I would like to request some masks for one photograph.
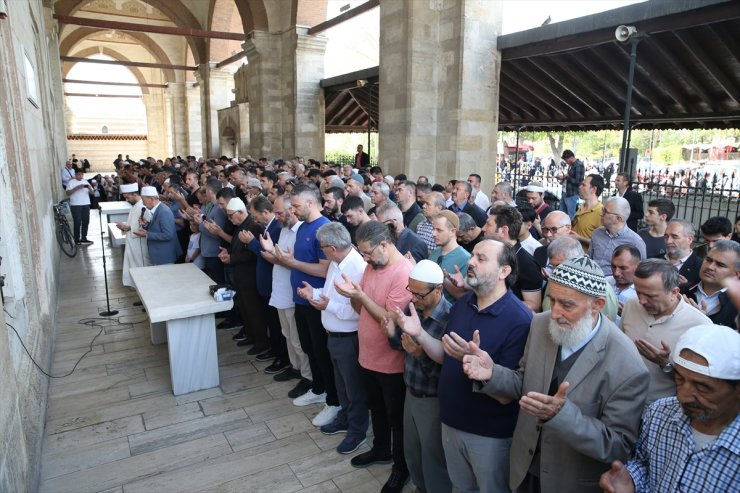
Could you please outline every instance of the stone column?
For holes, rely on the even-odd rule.
[[[280,63],[282,56],[280,37],[256,30],[242,46],[246,53],[248,60],[246,67],[248,82],[250,147],[250,153],[253,157],[263,156],[273,158],[283,157],[282,142],[282,100]]]
[[[219,141],[218,120],[217,110],[229,107],[234,85],[234,76],[226,70],[216,68],[216,62],[211,62],[207,64],[201,64],[199,68],[195,73],[199,83],[201,102],[201,131],[203,146],[203,154],[209,156],[216,156],[222,154]]]
[[[167,145],[166,126],[166,114],[163,93],[158,91],[147,94],[143,94],[143,100],[145,107],[147,123],[147,141],[148,155],[159,158],[168,155],[169,149]]]
[[[451,178],[466,178],[469,173],[476,172],[482,176],[484,189],[491,187],[495,178],[500,53],[496,47],[496,40],[501,31],[502,0],[452,0],[444,2],[380,2],[380,165],[391,174],[405,172],[412,180],[422,174],[439,183]]]
[[[188,155],[189,148],[188,145],[188,101],[186,95],[186,83],[182,82],[168,83],[167,94],[170,100],[172,119],[171,123],[173,142],[172,154],[183,156]]]
[[[189,86],[186,88],[187,110],[187,123],[188,145],[186,155],[192,155],[198,157],[202,156],[207,158],[209,157],[203,146],[201,119],[202,119],[201,108],[200,89],[197,87]]]
[[[291,114],[287,116],[286,120],[291,123],[292,128],[284,128],[284,134],[289,140],[284,142],[284,147],[290,156],[297,155],[321,159],[324,154],[324,142],[325,110],[323,94],[319,84],[324,75],[324,58],[326,47],[326,38],[306,35],[307,28],[297,28],[295,33],[291,33],[295,56],[290,70],[293,76],[292,86],[289,91],[289,96],[285,102],[295,102]],[[287,103],[284,108],[290,107]]]
[[[250,128],[249,124],[250,120],[249,115],[249,103],[238,103],[239,129],[238,143],[239,147],[239,156],[244,157],[250,154]],[[256,159],[262,156],[251,156]]]

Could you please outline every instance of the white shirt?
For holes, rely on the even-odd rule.
[[[697,287],[696,295],[696,302],[701,309],[702,302],[706,303],[706,310],[705,312],[708,317],[720,311],[721,308],[719,300],[719,295],[727,290],[726,288],[716,291],[711,295],[707,295],[703,289],[703,283],[700,282]]]
[[[74,168],[67,168],[65,165],[62,169],[61,174],[62,183],[65,190],[68,186],[68,182],[73,179],[74,179],[75,175],[75,171]]]
[[[491,204],[489,198],[482,191],[478,191],[475,196],[474,201],[475,204],[479,206],[483,211],[487,210],[490,205]]]
[[[73,189],[81,184],[86,186],[81,188],[69,195],[69,202],[70,206],[79,206],[90,205],[90,192],[89,188],[90,184],[86,179],[80,180],[73,178],[68,181],[67,190]]]
[[[288,309],[294,307],[293,295],[290,280],[290,274],[291,270],[275,263],[273,268],[272,289],[269,305],[279,309]],[[277,244],[283,252],[288,249],[293,250],[296,239],[296,233],[303,221],[299,221],[291,228],[287,227],[283,227]]]
[[[691,256],[691,251],[689,254],[682,258],[678,260],[678,262],[674,264],[672,260],[671,260],[666,253],[665,258],[665,259],[672,263],[676,269],[676,270],[680,270],[687,259]]]
[[[346,257],[338,265],[335,261],[331,262],[327,272],[326,280],[323,288],[313,288],[313,299],[318,300],[322,294],[329,299],[326,309],[321,312],[322,324],[327,331],[334,332],[354,332],[358,330],[359,314],[352,308],[350,299],[338,294],[334,285],[335,280],[342,282],[342,273],[358,284],[361,280],[367,264],[360,254],[352,247]]]
[[[533,238],[534,237],[530,234],[524,241],[520,241],[521,246],[531,255],[534,256],[534,251],[542,245],[540,242]]]

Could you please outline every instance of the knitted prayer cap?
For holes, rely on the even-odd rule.
[[[570,259],[556,267],[550,277],[550,281],[578,291],[592,297],[605,297],[607,288],[605,279],[602,268],[598,264],[588,257],[586,255]]]

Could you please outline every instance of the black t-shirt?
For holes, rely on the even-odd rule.
[[[664,258],[666,254],[665,241],[663,237],[653,237],[649,232],[649,228],[643,228],[636,233],[644,240],[646,247],[646,252],[647,258]]]
[[[542,286],[543,280],[540,268],[532,256],[517,242],[514,247],[517,259],[517,279],[515,283],[511,288],[515,295],[521,300],[523,300],[522,292],[540,291]]]

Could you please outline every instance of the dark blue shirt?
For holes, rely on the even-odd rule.
[[[309,263],[316,263],[326,258],[320,247],[320,243],[316,237],[316,231],[322,226],[330,222],[326,217],[322,216],[311,222],[303,222],[296,232],[296,239],[294,247],[294,256],[296,260]],[[297,289],[303,286],[303,281],[308,282],[313,288],[320,288],[324,286],[325,278],[313,276],[307,274],[297,269],[291,269],[291,284],[294,303],[302,305],[308,305],[308,302],[297,294]]]
[[[472,340],[474,330],[480,330],[480,347],[489,354],[495,363],[516,370],[524,351],[533,314],[509,289],[505,295],[489,307],[479,311],[477,305],[477,297],[474,292],[467,293],[454,304],[449,314],[447,333],[454,332],[467,341]],[[476,435],[498,438],[508,438],[513,436],[519,406],[517,401],[504,405],[486,395],[472,392],[473,382],[464,374],[461,362],[445,354],[440,377],[438,392],[441,421],[450,427]]]

